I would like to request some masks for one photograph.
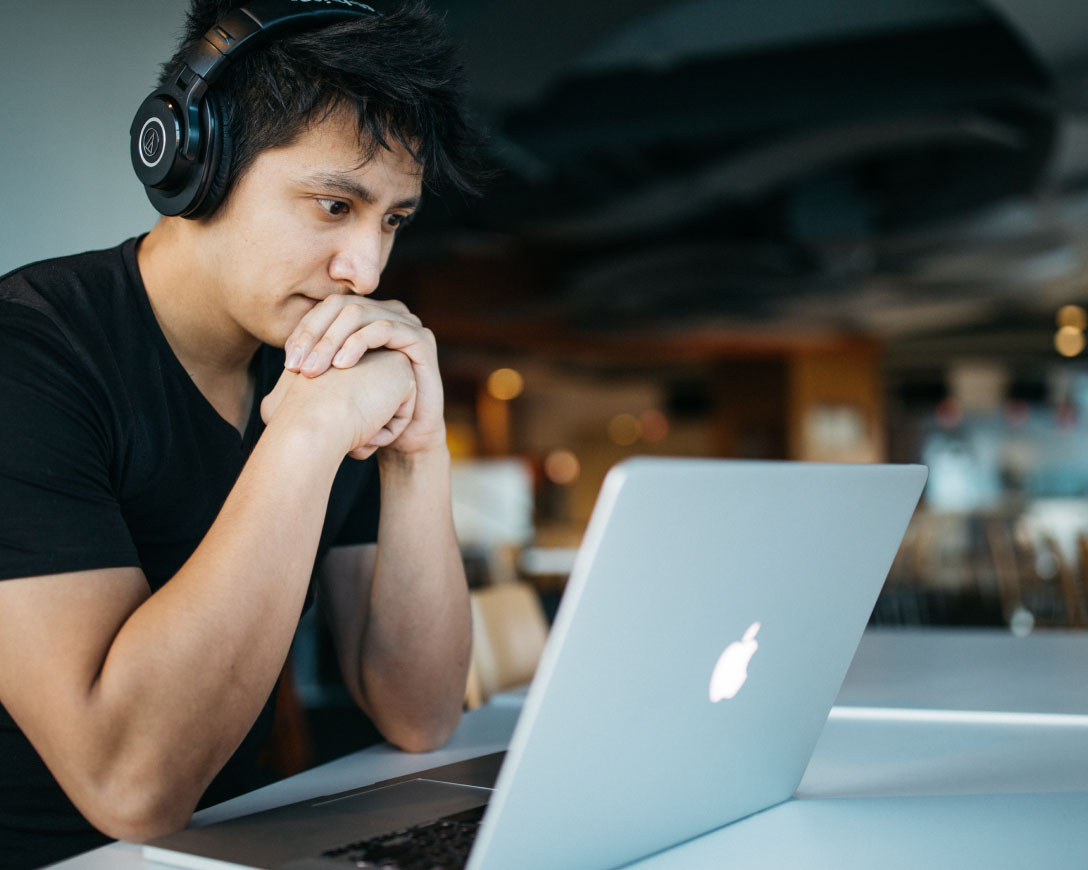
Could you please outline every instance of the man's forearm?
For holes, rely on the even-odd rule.
[[[275,683],[293,636],[310,577],[331,484],[341,457],[301,429],[272,425],[262,437],[206,537],[184,566],[161,590],[141,604],[117,631],[92,690],[92,711],[100,730],[100,782],[118,800],[155,790],[158,812],[146,807],[132,813],[167,829],[184,824],[202,793],[248,731]]]
[[[141,838],[184,825],[204,790],[247,733],[275,683],[292,640],[313,566],[333,479],[345,454],[361,445],[386,423],[414,388],[409,364],[398,354],[373,355],[350,371],[331,373],[317,384],[290,374],[284,376],[266,428],[208,533],[183,566],[156,594],[113,611],[123,615],[114,629],[103,631],[101,658],[89,655],[86,682],[45,720],[71,723],[45,731],[59,761],[58,779],[90,820],[114,836]],[[70,733],[89,757],[64,742]]]
[[[360,660],[360,681],[367,708],[385,737],[403,748],[419,752],[442,745],[457,724],[463,702],[471,643],[471,622],[467,586],[452,520],[448,452],[444,449],[408,458],[388,451],[381,455],[382,505],[377,556],[367,622]]]

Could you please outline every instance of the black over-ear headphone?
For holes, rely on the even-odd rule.
[[[344,20],[377,15],[375,9],[354,0],[251,0],[221,18],[185,56],[181,65],[167,81],[143,101],[130,127],[130,154],[133,166],[153,206],[164,215],[197,218],[213,212],[224,194],[230,166],[230,142],[214,96],[209,89],[233,59],[281,34],[316,28]]]

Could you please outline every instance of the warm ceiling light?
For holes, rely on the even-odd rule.
[[[668,436],[669,428],[668,420],[664,413],[657,409],[648,409],[641,414],[639,419],[641,426],[641,436],[645,441],[653,443],[663,441]]]
[[[544,471],[547,478],[553,483],[563,486],[573,484],[580,475],[580,462],[572,451],[565,449],[559,449],[551,452],[546,458],[544,464]]]
[[[1056,318],[1057,324],[1060,328],[1064,328],[1068,327],[1080,331],[1084,331],[1088,325],[1088,314],[1082,306],[1070,304],[1062,307],[1058,310]]]
[[[524,386],[524,379],[518,371],[510,368],[501,368],[491,373],[487,380],[487,389],[489,394],[498,400],[507,401],[514,399],[522,393]]]
[[[1072,326],[1062,326],[1057,332],[1054,339],[1054,345],[1059,354],[1066,357],[1074,357],[1080,354],[1085,348],[1085,336],[1082,330]]]

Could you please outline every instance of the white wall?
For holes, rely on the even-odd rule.
[[[156,216],[128,162],[128,129],[135,110],[154,85],[159,65],[172,55],[188,4],[183,0],[0,0],[0,33],[4,34],[0,62],[0,274],[35,259],[109,246],[152,227]]]

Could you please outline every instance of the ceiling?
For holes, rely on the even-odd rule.
[[[874,336],[899,348],[943,347],[1047,354],[1054,309],[1063,302],[1088,300],[1088,5],[1067,0],[766,0],[760,3],[719,0],[525,3],[495,0],[450,0],[446,26],[463,43],[474,108],[491,134],[492,160],[501,173],[480,202],[444,198],[429,205],[399,247],[396,270],[431,272],[416,289],[448,315],[459,309],[486,335],[523,335],[542,325],[577,335],[633,334],[650,330],[833,330]]]

